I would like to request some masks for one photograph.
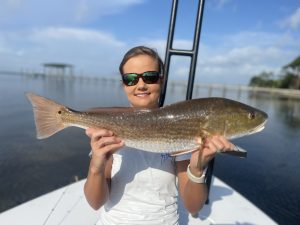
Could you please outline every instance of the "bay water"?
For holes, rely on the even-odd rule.
[[[0,74],[0,175],[0,212],[10,208],[75,181],[86,177],[89,163],[89,140],[85,135],[84,130],[76,128],[69,128],[47,139],[37,141],[31,105],[25,96],[25,92],[33,92],[57,101],[77,110],[82,110],[93,107],[129,106],[118,77],[114,79],[75,77],[62,77],[34,75]],[[247,92],[216,90],[195,87],[193,97],[224,97],[240,101],[258,108],[268,113],[269,117],[265,130],[260,133],[234,140],[232,142],[248,150],[248,157],[244,159],[225,155],[217,155],[215,160],[214,175],[235,189],[280,224],[298,224],[300,219],[300,99],[281,98],[269,95],[259,96],[252,96]],[[182,100],[185,98],[186,85],[174,84],[168,86],[166,104]]]

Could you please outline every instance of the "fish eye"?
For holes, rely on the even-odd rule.
[[[250,112],[248,115],[248,118],[251,119],[251,120],[255,118],[255,113],[254,112]]]
[[[63,112],[60,110],[59,109],[58,114],[61,114]]]

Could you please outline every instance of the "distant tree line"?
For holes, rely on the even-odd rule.
[[[282,67],[281,74],[276,76],[273,72],[266,72],[264,71],[257,75],[251,78],[251,79],[249,83],[250,86],[267,87],[275,88],[296,89],[300,89],[300,56],[299,56],[290,63]]]

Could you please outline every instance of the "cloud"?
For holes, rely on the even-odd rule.
[[[262,48],[270,46],[277,46],[294,47],[298,45],[299,45],[295,39],[295,35],[291,33],[287,32],[283,33],[268,32],[256,31],[242,31],[240,32],[224,36],[222,42],[224,47],[236,46],[237,47],[250,46],[248,45],[254,46],[263,47]]]
[[[114,14],[118,13],[124,10],[133,5],[140,4],[144,2],[144,0],[113,0],[115,1],[104,0],[98,1],[100,0],[79,0],[76,7],[75,16],[76,20],[81,21],[89,20],[102,16]]]
[[[102,44],[104,43],[110,45],[118,46],[122,46],[123,44],[122,42],[117,40],[112,34],[105,32],[100,32],[95,30],[83,29],[79,28],[59,27],[46,27],[48,28],[38,29],[34,29],[31,35],[30,34],[30,39],[37,42],[41,42],[46,43],[49,41],[64,41],[87,42],[95,44]]]
[[[69,63],[75,65],[75,74],[80,75],[99,76],[107,74],[117,73],[118,65],[123,55],[131,46],[114,35],[110,33],[88,29],[64,27],[48,27],[40,29],[34,29],[25,31],[13,32],[0,32],[0,69],[9,69],[16,70],[25,69],[38,71],[42,69],[41,64],[47,62],[58,62]],[[281,67],[291,61],[297,56],[300,43],[300,38],[289,34],[278,34],[263,32],[241,32],[219,38],[217,43],[211,44],[204,39],[200,44],[197,68],[196,71],[198,80],[205,83],[238,83],[247,84],[252,76],[264,71],[279,71]],[[170,79],[187,79],[189,66],[189,57],[182,58],[174,56],[171,62]],[[136,40],[135,45],[145,45],[156,48],[162,59],[164,59],[166,39],[145,39]],[[191,40],[180,39],[175,41],[176,48],[185,49],[191,47]]]
[[[235,12],[237,9],[237,5],[235,0],[214,0],[210,1],[207,1],[207,6],[215,10],[222,10],[226,8],[226,9],[230,9]]]
[[[196,78],[203,83],[223,83],[248,84],[251,77],[258,74],[263,71],[272,71],[276,73],[280,71],[281,67],[296,57],[300,53],[296,50],[300,48],[300,37],[287,33],[280,34],[267,32],[255,32],[246,31],[220,37],[216,40],[210,43],[210,38],[202,40],[200,44],[198,60],[196,72],[197,74]],[[189,64],[188,57],[182,58],[176,57],[171,65],[170,76],[174,79],[188,79]],[[153,40],[145,41],[149,46],[158,46],[158,51],[164,57],[166,42],[165,40]],[[185,49],[191,45],[191,41],[182,39],[177,41],[176,46],[180,49]]]
[[[145,0],[113,0],[115,1],[107,0],[66,0],[62,1],[58,0],[47,1],[31,0],[5,0],[0,2],[0,26],[7,28],[22,28],[48,26],[61,26],[62,24],[72,26],[91,22],[101,17],[122,12],[128,8],[138,4],[142,4]]]
[[[230,50],[216,53],[210,56],[211,57],[204,56],[199,60],[198,69],[199,73],[203,78],[205,82],[217,82],[221,80],[225,83],[248,83],[251,77],[263,71],[272,71],[276,72],[283,66],[282,63],[285,58],[290,58],[292,54],[281,49],[272,47],[263,48],[246,46],[246,47],[233,48]]]
[[[284,19],[279,22],[279,25],[284,28],[290,28],[294,30],[298,29],[298,28],[300,25],[300,6],[293,14],[288,17]]]
[[[69,63],[75,65],[75,72],[87,75],[99,75],[117,72],[117,66],[121,59],[121,55],[127,48],[126,43],[119,40],[113,35],[109,33],[86,29],[58,27],[47,27],[49,28],[35,29],[27,31],[11,32],[4,32],[0,33],[0,63],[1,61],[0,69],[8,69],[18,71],[22,69],[41,71],[41,64],[48,62],[56,62]]]
[[[155,48],[164,60],[166,43],[166,39],[150,39],[138,37],[138,40],[130,40],[130,44],[117,35],[99,30],[87,29],[75,27],[59,26],[48,26],[48,27],[19,30],[14,32],[2,30],[0,32],[0,69],[20,70],[21,69],[40,71],[42,63],[51,62],[56,62],[69,63],[75,65],[75,73],[79,75],[99,76],[107,74],[117,73],[117,69],[123,55],[133,45],[146,45]],[[279,71],[281,67],[295,58],[300,53],[296,50],[300,49],[300,36],[287,32],[282,34],[267,32],[261,32],[245,31],[223,36],[219,36],[213,40],[209,37],[202,39],[200,44],[196,76],[201,82],[210,83],[238,83],[247,84],[252,76],[264,71]],[[190,62],[188,57],[182,58],[176,57],[172,57],[170,74],[170,79],[187,79],[189,66]],[[192,45],[191,40],[181,39],[175,39],[174,48],[183,49],[190,49]]]
[[[271,32],[260,32],[246,31],[224,36],[219,38],[218,44],[210,45],[206,43],[205,48],[200,49],[200,55],[197,70],[206,82],[215,82],[219,80],[226,83],[240,83],[247,84],[252,76],[258,74],[263,71],[268,71],[279,72],[283,65],[285,65],[299,55],[300,43],[300,36],[294,35],[287,33],[280,34]]]
[[[221,9],[222,8],[226,5],[230,3],[232,1],[230,0],[218,0],[217,3],[217,8]]]

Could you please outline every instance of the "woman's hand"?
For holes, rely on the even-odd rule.
[[[208,137],[202,145],[202,147],[198,150],[193,152],[190,161],[190,169],[192,173],[196,176],[201,176],[205,167],[209,162],[209,161],[215,157],[216,153],[220,152],[231,151],[235,148],[235,145],[230,142],[222,136],[215,135],[217,136]],[[198,142],[201,143],[201,141],[199,138]]]
[[[86,135],[91,139],[90,143],[92,150],[92,156],[90,164],[90,169],[97,173],[104,173],[106,164],[109,159],[111,155],[124,146],[124,141],[114,135],[112,131],[104,129],[99,129],[90,128],[86,129]]]

